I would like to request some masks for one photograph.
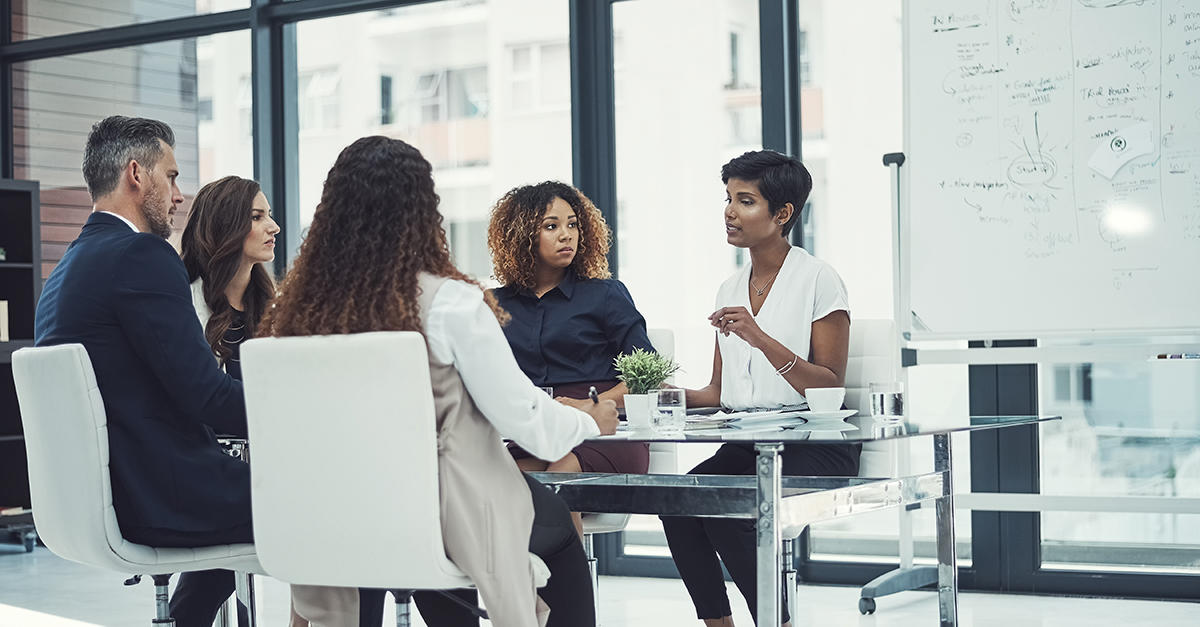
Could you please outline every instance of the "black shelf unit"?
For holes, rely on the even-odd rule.
[[[0,179],[0,248],[5,249],[5,259],[0,262],[0,300],[8,301],[9,341],[0,343],[0,506],[30,507],[26,454],[20,416],[11,369],[11,354],[20,348],[33,345],[34,313],[41,286],[41,252],[39,186],[36,181]]]

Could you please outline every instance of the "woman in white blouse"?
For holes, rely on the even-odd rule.
[[[805,403],[805,389],[843,386],[848,351],[850,320],[845,286],[831,266],[788,242],[788,237],[812,188],[812,177],[797,159],[772,151],[747,152],[721,168],[727,192],[725,219],[727,241],[733,246],[748,249],[751,263],[726,280],[717,291],[716,309],[708,318],[717,331],[712,377],[707,387],[687,391],[688,406],[723,406],[735,409],[766,408]],[[722,560],[756,617],[755,529],[753,520],[680,517],[661,517],[672,555],[697,611],[697,616],[707,627],[734,625],[721,571]],[[784,475],[857,475],[860,448],[854,445],[807,444],[786,446],[782,456]],[[755,451],[750,444],[727,443],[713,456],[690,471],[694,474],[754,474]],[[780,622],[790,624],[785,606]]]
[[[326,179],[321,201],[298,257],[262,324],[274,336],[320,335],[392,330],[419,331],[426,339],[438,434],[439,477],[363,477],[363,481],[385,487],[389,481],[439,481],[443,543],[448,557],[473,580],[496,627],[537,627],[542,614],[528,553],[536,553],[550,569],[550,581],[539,593],[550,609],[548,627],[585,627],[595,624],[591,586],[585,556],[565,504],[547,488],[522,474],[501,439],[506,436],[540,459],[559,459],[587,437],[615,433],[617,414],[613,400],[569,406],[554,401],[535,387],[519,368],[500,326],[508,318],[489,294],[453,266],[429,164],[415,147],[396,139],[376,136],[359,139],[341,152]],[[292,592],[297,614],[321,627],[381,624],[382,592],[332,591],[296,585]],[[437,627],[474,622],[472,614],[430,592],[413,595],[427,625]],[[394,420],[413,420],[398,407]],[[474,592],[460,594],[474,601]]]

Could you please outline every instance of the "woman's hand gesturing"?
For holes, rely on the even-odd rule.
[[[742,339],[752,346],[758,346],[758,342],[764,337],[764,333],[758,325],[753,315],[744,307],[725,307],[716,311],[709,316],[710,323],[726,336],[733,334]]]

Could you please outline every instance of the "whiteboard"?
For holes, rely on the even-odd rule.
[[[905,6],[905,163],[902,169],[901,228],[901,308],[913,311],[909,337],[1027,337],[1200,329],[1200,0],[909,0]]]

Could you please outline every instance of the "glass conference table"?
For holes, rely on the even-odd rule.
[[[957,576],[953,505],[951,434],[1032,424],[1061,418],[1057,416],[909,416],[898,419],[879,419],[868,416],[843,417],[849,410],[821,413],[791,411],[676,433],[663,435],[650,430],[621,432],[594,441],[741,443],[753,445],[757,452],[757,474],[753,476],[577,473],[534,473],[537,478],[553,488],[574,511],[742,518],[757,520],[757,627],[777,627],[781,605],[782,561],[780,551],[783,537],[794,538],[810,523],[888,508],[932,501],[935,505],[938,597],[941,627],[957,626]],[[780,453],[784,445],[807,443],[866,443],[920,436],[933,436],[934,470],[929,473],[893,478],[842,477],[782,477]]]

